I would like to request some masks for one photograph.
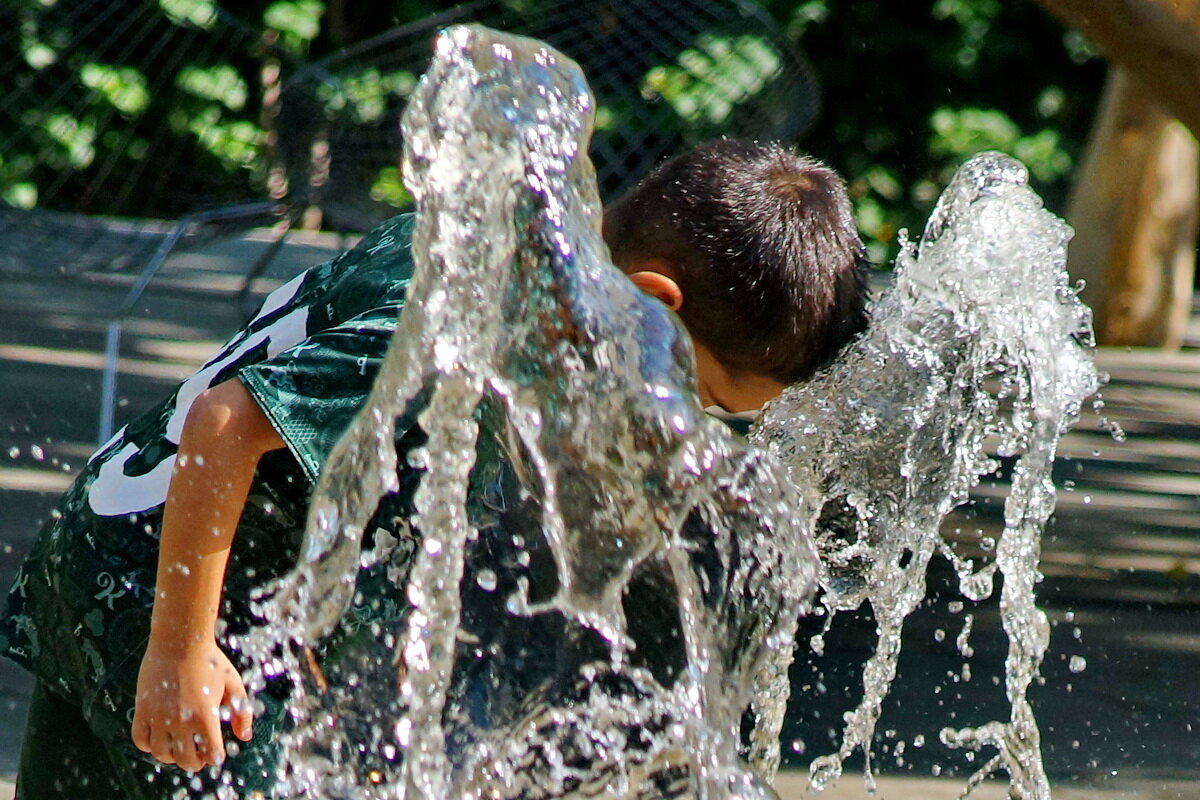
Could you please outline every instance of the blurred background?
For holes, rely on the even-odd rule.
[[[943,187],[962,160],[982,150],[1002,150],[1022,159],[1047,206],[1076,226],[1070,265],[1096,315],[1100,364],[1112,378],[1094,407],[1064,442],[1058,467],[1059,510],[1047,533],[1040,596],[1056,628],[1034,701],[1041,715],[1047,769],[1062,791],[1101,791],[1127,797],[1193,797],[1200,791],[1200,332],[1192,314],[1200,179],[1195,131],[1200,130],[1200,4],[1192,0],[761,0],[493,0],[457,5],[411,0],[352,3],[345,0],[0,0],[0,448],[0,585],[6,586],[55,498],[96,444],[196,367],[265,291],[311,264],[327,259],[382,219],[411,206],[397,169],[400,113],[428,58],[431,36],[444,24],[471,20],[544,38],[581,63],[599,99],[593,153],[604,198],[611,198],[665,156],[709,137],[725,134],[788,140],[844,174],[871,258],[887,271],[904,228],[916,238]],[[1000,684],[1006,647],[994,602],[962,604],[946,563],[935,560],[927,606],[912,617],[900,676],[877,734],[876,763],[887,776],[957,777],[944,794],[955,797],[975,757],[940,747],[937,731],[1007,716]],[[870,609],[835,624],[823,657],[798,651],[785,751],[793,769],[836,748],[841,716],[860,696],[855,673],[873,642]],[[1003,470],[949,523],[965,550],[983,559],[1000,523]],[[28,678],[5,662],[0,670],[1,777],[14,771]],[[955,644],[970,614],[970,647]],[[847,779],[840,790],[859,797],[862,784]],[[922,782],[915,796],[942,796]]]

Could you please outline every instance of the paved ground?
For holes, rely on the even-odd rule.
[[[1113,374],[1102,413],[1120,421],[1130,436],[1117,444],[1091,415],[1065,440],[1055,479],[1065,490],[1045,545],[1041,598],[1055,625],[1043,683],[1032,694],[1041,721],[1045,759],[1059,798],[1106,797],[1160,800],[1200,796],[1200,454],[1200,350],[1176,355],[1120,351],[1101,353],[1102,365]],[[122,289],[120,278],[69,289],[7,281],[0,303],[0,584],[5,587],[54,498],[94,447],[103,323],[96,310],[114,305]],[[936,743],[941,727],[977,724],[1006,713],[1002,689],[997,685],[1006,652],[994,602],[956,609],[945,564],[934,563],[929,603],[911,619],[896,689],[886,703],[875,755],[883,798],[956,798],[972,764]],[[128,418],[193,369],[239,321],[230,298],[239,283],[232,269],[251,260],[262,239],[251,237],[175,261],[127,327],[122,350],[119,417]],[[785,738],[796,768],[831,748],[838,719],[856,700],[854,668],[871,648],[872,621],[863,615],[836,623],[824,658],[798,663]],[[29,681],[8,662],[0,661],[0,776],[11,775],[15,765]],[[965,552],[998,523],[998,486],[984,485],[970,508],[955,520]],[[318,240],[290,247],[271,273],[277,279],[338,249],[333,240]],[[967,611],[975,615],[969,677],[954,644]],[[838,799],[867,797],[860,781],[848,777],[821,797]],[[802,797],[800,773],[789,773],[779,785],[785,798]],[[976,797],[1002,798],[1002,788],[986,786]]]
[[[784,771],[777,779],[776,788],[782,800],[952,800],[960,800],[962,782],[949,778],[911,778],[884,776],[879,778],[874,793],[867,790],[860,775],[847,775],[841,781],[818,794],[807,789],[806,773],[798,771]],[[1195,797],[1197,788],[1195,782],[1163,781],[1124,782],[1108,789],[1082,788],[1069,785],[1054,785],[1052,790],[1056,800],[1109,800],[1172,800]],[[1007,783],[993,781],[980,786],[971,796],[975,800],[1007,800]],[[14,788],[10,782],[0,780],[0,800],[12,800]]]

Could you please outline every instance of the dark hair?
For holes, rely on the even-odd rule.
[[[854,224],[844,184],[836,173],[815,160],[778,145],[723,139],[712,141],[662,164],[604,212],[604,235],[616,265],[629,271],[637,258],[658,257],[671,263],[684,297],[679,314],[692,336],[701,342],[729,369],[749,371],[789,384],[810,376],[866,326],[864,248]]]

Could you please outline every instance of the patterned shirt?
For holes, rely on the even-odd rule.
[[[295,566],[312,485],[337,440],[363,405],[390,341],[412,275],[411,216],[400,216],[381,225],[352,250],[297,277],[270,295],[254,318],[213,358],[161,403],[137,418],[100,450],[65,494],[16,577],[0,627],[0,654],[15,660],[81,707],[95,733],[111,741],[128,742],[139,665],[148,639],[163,506],[186,412],[203,390],[236,377],[251,393],[287,446],[261,459],[232,547],[222,600],[222,635],[238,636],[255,623],[252,592]],[[541,510],[505,458],[503,410],[485,399],[476,411],[481,431],[468,493],[471,523],[479,535],[468,545],[460,646],[453,677],[449,748],[460,753],[485,732],[519,724],[534,705],[551,708],[582,702],[584,668],[605,660],[606,643],[556,612],[524,617],[506,612],[503,599],[522,589],[533,603],[551,598],[557,588],[555,560],[541,531]],[[344,691],[329,692],[327,701],[366,720],[399,699],[363,691],[363,675],[394,663],[378,622],[399,635],[407,607],[403,592],[419,534],[407,525],[420,472],[402,466],[399,492],[384,499],[366,535],[379,560],[358,575],[358,599],[322,650],[322,668]],[[704,596],[733,646],[727,656],[732,663],[753,662],[762,633],[780,609],[764,594],[763,571],[748,565],[773,562],[777,554],[749,550],[753,538],[719,535],[695,513],[684,529]],[[684,652],[674,585],[654,560],[639,567],[626,591],[629,632],[638,645],[631,662],[668,686],[677,678]],[[425,438],[408,410],[397,423],[398,450],[418,446]],[[602,692],[639,694],[626,678],[616,674],[602,682]],[[370,762],[363,769],[394,770],[395,763]],[[376,685],[393,686],[394,675],[383,675]],[[667,724],[646,719],[635,725]]]
[[[231,552],[222,612],[226,633],[237,634],[252,622],[250,592],[294,566],[306,515],[308,495],[332,446],[364,403],[393,332],[412,273],[410,246],[412,216],[406,215],[384,222],[351,251],[305,272],[269,295],[258,312],[218,353],[163,401],[134,420],[97,452],[60,501],[17,574],[0,627],[0,654],[15,660],[83,709],[94,729],[127,739],[138,669],[149,631],[163,506],[186,414],[203,390],[233,378],[240,379],[285,442],[286,449],[267,453],[259,464]]]

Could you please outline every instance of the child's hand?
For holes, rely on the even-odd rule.
[[[239,673],[213,640],[189,646],[175,644],[157,646],[152,638],[138,676],[135,712],[132,724],[132,740],[138,748],[166,764],[175,764],[186,771],[195,772],[208,765],[218,765],[224,760],[225,752],[221,731],[221,709],[227,709],[232,732],[244,742],[251,739],[252,719],[245,689]]]

